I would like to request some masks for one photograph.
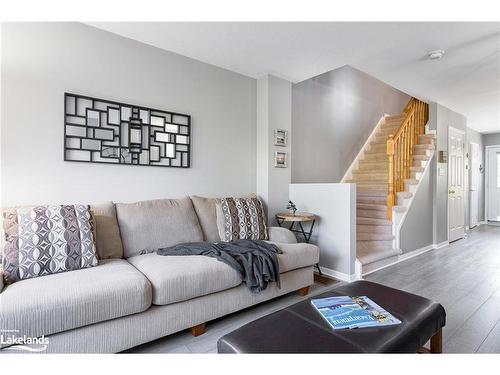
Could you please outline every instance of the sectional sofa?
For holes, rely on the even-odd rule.
[[[253,294],[247,289],[238,273],[227,265],[212,258],[201,256],[165,257],[155,254],[154,249],[184,242],[204,241],[220,241],[216,221],[215,199],[200,197],[187,197],[179,199],[168,199],[131,203],[107,203],[91,207],[96,222],[96,242],[99,264],[94,267],[19,281],[9,285],[0,285],[0,330],[6,335],[37,337],[45,336],[49,342],[44,353],[116,353],[191,327],[194,335],[203,333],[204,323],[247,307],[293,291],[305,292],[313,282],[313,266],[319,260],[319,249],[312,244],[298,243],[293,233],[284,228],[268,227],[269,240],[277,245],[283,253],[278,256],[281,280],[281,288],[272,282],[264,292]],[[2,344],[2,351],[12,351],[7,344]]]

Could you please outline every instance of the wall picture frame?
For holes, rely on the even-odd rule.
[[[277,146],[286,147],[288,142],[288,131],[283,129],[275,129],[274,132],[274,145]]]
[[[283,151],[275,151],[274,156],[274,167],[279,168],[287,168],[288,164],[288,153]]]

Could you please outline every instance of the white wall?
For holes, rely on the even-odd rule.
[[[290,184],[290,199],[296,204],[299,211],[314,213],[317,217],[311,241],[320,247],[320,265],[325,273],[344,280],[349,280],[354,277],[355,271],[356,249],[356,189],[355,184],[338,184],[327,183],[323,184]]]
[[[182,196],[188,194],[202,194],[210,196],[247,194],[255,191],[256,178],[255,147],[256,80],[81,24],[73,23],[3,23],[2,27],[1,136],[1,148],[2,206],[39,203],[126,201]],[[65,91],[189,114],[192,118],[192,169],[163,168],[140,166],[120,166],[67,162],[63,162],[63,95]]]

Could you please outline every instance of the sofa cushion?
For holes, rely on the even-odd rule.
[[[229,197],[217,199],[216,204],[217,225],[220,237],[222,241],[230,241],[239,239],[260,240],[264,240],[268,239],[267,226],[266,220],[262,203],[258,198],[235,198]]]
[[[226,264],[214,258],[206,256],[161,256],[153,253],[133,257],[126,259],[136,268],[148,278],[151,283],[153,291],[153,304],[158,305],[165,305],[190,299],[235,287],[241,284],[242,280],[238,272]]]
[[[115,206],[112,201],[100,204],[90,206],[95,221],[96,241],[97,252],[99,259],[119,258],[123,258],[123,249],[116,214]]]
[[[287,243],[275,243],[282,252],[282,254],[278,254],[278,261],[280,273],[284,273],[296,269],[314,265],[319,262],[319,249],[316,245],[305,243],[285,244]]]
[[[167,247],[186,242],[197,242],[203,240],[203,235],[190,198],[186,197],[179,199],[167,199],[155,200],[132,203],[116,203],[116,211],[123,245],[124,257],[128,258],[137,255],[155,251],[163,247]]]
[[[18,335],[36,336],[47,335],[68,330],[79,327],[144,311],[151,305],[151,286],[146,277],[126,261],[122,259],[110,259],[102,261],[95,267],[51,275],[45,277],[24,280],[7,286],[0,295],[1,312],[0,317],[0,330],[19,330]]]
[[[191,199],[202,229],[205,241],[213,242],[217,242],[221,241],[218,230],[217,226],[216,203],[216,198],[210,198],[195,196],[191,196]]]
[[[51,205],[7,209],[3,211],[5,239],[3,263],[4,275],[7,281],[11,282],[89,267],[97,265],[96,250],[93,231],[94,225],[89,207],[85,205]]]

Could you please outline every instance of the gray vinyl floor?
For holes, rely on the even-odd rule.
[[[470,231],[468,237],[441,249],[431,251],[369,275],[365,279],[421,295],[439,302],[445,307],[447,314],[447,322],[443,335],[445,353],[500,353],[500,227],[496,227],[484,225]],[[307,297],[301,297],[293,293],[208,323],[206,333],[198,337],[192,337],[187,330],[129,350],[128,353],[215,353],[217,340],[225,334],[249,322],[316,294],[321,293],[335,286],[316,283]]]

